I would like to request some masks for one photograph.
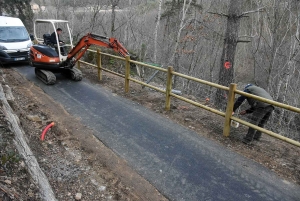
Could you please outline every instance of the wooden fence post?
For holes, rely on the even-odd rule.
[[[125,67],[125,93],[128,93],[129,91],[129,85],[130,69],[130,56],[126,56],[125,59],[126,60]]]
[[[102,65],[101,62],[102,64],[101,58],[101,54],[99,49],[97,49],[97,62],[98,74],[98,78],[101,82],[102,78]]]
[[[165,108],[168,112],[170,109],[171,98],[170,94],[172,89],[172,75],[173,67],[169,66],[168,68],[167,75],[166,92],[166,99]]]
[[[80,69],[81,68],[80,65],[80,60],[78,60],[77,63],[77,68]]]
[[[235,98],[235,94],[234,91],[236,90],[236,86],[238,86],[234,83],[231,83],[229,88],[229,92],[227,106],[226,108],[225,119],[223,131],[223,135],[226,137],[228,137],[230,133],[230,128],[231,118],[233,111],[234,102]]]

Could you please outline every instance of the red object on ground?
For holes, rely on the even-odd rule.
[[[53,126],[54,126],[55,123],[53,122],[51,123],[47,126],[46,127],[43,131],[40,139],[43,141],[48,130]]]
[[[224,67],[227,69],[231,68],[231,63],[228,61],[227,60],[224,64]]]

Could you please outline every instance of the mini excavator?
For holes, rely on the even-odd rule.
[[[38,43],[37,45],[33,45],[30,49],[29,56],[29,62],[32,67],[35,67],[35,73],[37,77],[47,85],[53,85],[56,81],[56,77],[54,73],[60,73],[70,78],[75,81],[79,81],[82,80],[82,72],[78,68],[74,68],[76,63],[84,54],[91,45],[94,45],[113,49],[114,51],[118,53],[123,57],[130,56],[128,52],[118,40],[114,38],[110,38],[89,33],[82,37],[79,41],[75,47],[73,47],[71,33],[68,25],[68,21],[62,20],[51,20],[37,19],[34,24],[34,35],[35,39]],[[41,23],[46,24],[53,28],[56,35],[56,39],[57,43],[53,45],[50,41],[50,34],[43,34],[43,38],[38,38],[37,35],[36,25]],[[69,44],[63,43],[65,44],[60,43],[58,36],[56,32],[56,24],[60,24],[65,22],[69,35]],[[67,53],[66,50],[66,46],[72,49]]]

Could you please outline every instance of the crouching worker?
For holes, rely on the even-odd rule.
[[[275,107],[267,103],[263,102],[250,98],[244,96],[240,96],[236,101],[234,105],[233,110],[235,112],[243,102],[244,102],[246,98],[248,102],[251,107],[248,109],[240,112],[240,115],[244,115],[247,114],[252,113],[249,124],[250,123],[251,123],[258,126],[263,128],[265,124],[269,118],[271,114]],[[244,92],[248,93],[268,99],[273,100],[269,93],[267,92],[263,89],[257,86],[250,84],[249,84],[245,86]],[[251,143],[253,139],[258,141],[261,137],[262,133],[250,127],[249,127],[247,135],[243,138],[243,143],[247,144]]]

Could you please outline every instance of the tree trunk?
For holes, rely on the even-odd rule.
[[[240,23],[240,19],[241,9],[243,2],[244,1],[238,0],[231,0],[230,3],[227,18],[227,25],[224,42],[223,51],[222,53],[220,65],[219,80],[218,84],[225,86],[229,86],[231,84],[230,83],[234,82],[234,60],[238,38],[238,34]],[[216,95],[216,103],[217,107],[221,109],[225,109],[226,106],[227,92],[223,90],[219,89],[218,88]],[[229,62],[231,64],[226,67],[224,66],[225,62]]]
[[[280,1],[274,1],[274,15],[272,31],[271,56],[271,61],[268,69],[267,80],[267,89],[270,93],[272,90],[272,85],[273,85],[271,81],[272,77],[271,75],[273,71],[273,69],[275,65],[275,59],[279,48],[278,43],[279,45],[279,38],[278,28],[280,23],[280,19],[279,18],[281,17],[279,11],[279,7]]]
[[[92,16],[90,26],[90,32],[93,33],[94,31],[94,29],[98,20],[99,12],[101,8],[101,6],[99,2],[97,2],[97,4],[93,6],[93,10],[88,12],[92,12],[93,15]]]
[[[55,19],[58,19],[60,11],[60,6],[61,8],[60,1],[61,0],[54,0],[55,6],[56,6],[56,10]]]
[[[183,6],[182,9],[182,15],[179,27],[179,30],[178,30],[175,44],[174,51],[171,57],[170,58],[169,63],[172,63],[173,59],[174,61],[174,70],[178,72],[179,72],[179,53],[178,48],[181,35],[181,33],[185,25],[186,15],[186,14],[189,9],[190,5],[192,1],[193,0],[189,0],[188,4],[187,1],[188,0],[184,0]],[[176,87],[177,81],[178,76],[177,75],[174,79],[174,88]]]
[[[111,37],[114,37],[115,27],[115,22],[116,14],[115,9],[117,5],[118,7],[119,0],[111,0],[112,9],[111,18]]]
[[[283,84],[283,88],[281,96],[282,96],[282,103],[290,104],[287,102],[289,89],[291,79],[291,75],[295,74],[295,69],[297,65],[295,60],[293,58],[297,58],[299,51],[298,47],[299,45],[297,40],[296,39],[299,35],[299,31],[300,23],[298,17],[297,19],[297,26],[295,35],[291,35],[290,38],[291,43],[290,48],[290,53],[289,60],[287,63],[287,67],[283,73],[283,78],[282,80]],[[280,113],[278,120],[279,124],[280,125],[285,127],[286,129],[287,125],[287,123],[284,119],[285,114],[286,110],[282,109],[281,108]],[[292,27],[294,23],[293,17],[294,13],[292,13],[292,9],[294,8],[295,9],[296,7],[296,13],[298,13],[297,7],[298,8],[299,8],[298,3],[294,3],[292,7],[291,3],[290,12],[289,27]],[[279,87],[278,91],[281,91]]]
[[[3,6],[4,4],[2,0],[0,0],[0,16],[4,15],[3,14]]]
[[[154,38],[154,63],[158,62],[157,61],[157,44],[158,32],[160,21],[161,14],[162,0],[159,0],[159,5],[158,12],[157,21],[154,34],[155,37]]]

